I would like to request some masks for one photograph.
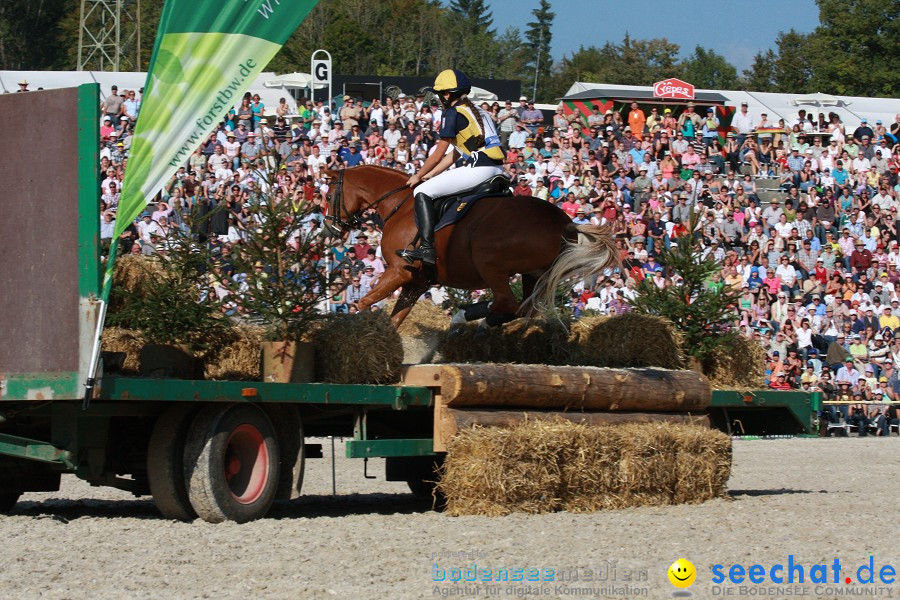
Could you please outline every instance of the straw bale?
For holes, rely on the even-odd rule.
[[[260,345],[264,338],[266,330],[262,326],[246,324],[240,324],[227,330],[225,337],[212,344],[204,356],[205,372],[205,379],[216,380],[257,381],[261,380],[260,363]]]
[[[417,364],[438,362],[436,358],[439,346],[447,334],[450,324],[450,316],[445,313],[443,309],[428,300],[421,300],[415,304],[397,331],[402,339],[404,354],[404,362],[408,364]],[[383,308],[383,312],[390,315],[397,301],[391,299]]]
[[[602,367],[658,367],[670,369],[684,369],[685,361],[682,351],[682,337],[669,320],[661,317],[630,312],[612,317],[590,317],[580,320],[572,329],[570,343],[574,346],[575,364]]]
[[[403,356],[403,350],[401,338],[390,322],[388,316],[380,311],[375,313],[368,312],[346,315],[334,315],[323,320],[312,333],[316,356],[316,381],[331,383],[358,384],[387,384],[399,382]]]
[[[466,324],[447,336],[442,342],[439,349],[444,362],[452,363],[463,362],[482,362],[561,365],[572,364],[572,350],[568,341],[569,332],[564,324],[558,320],[550,319],[519,319],[498,327],[485,328],[473,323]]]
[[[428,300],[420,300],[413,307],[399,328],[398,331],[402,337],[418,337],[433,334],[444,334],[449,330],[451,317],[440,307]],[[390,315],[396,303],[395,299],[384,304],[383,312]]]
[[[124,375],[137,375],[140,371],[140,352],[146,343],[139,331],[116,327],[107,327],[102,330],[101,341],[101,351],[125,353],[125,360],[119,372]]]
[[[516,512],[539,513],[563,510],[581,512],[637,506],[697,503],[723,496],[731,468],[731,440],[721,432],[696,426],[656,423],[612,425],[584,425],[560,419],[532,419],[510,428],[466,428],[450,442],[438,487],[447,500],[447,512],[452,515],[474,515],[501,516]]]
[[[714,350],[703,363],[703,371],[709,379],[714,388],[751,389],[765,388],[765,367],[766,355],[765,351],[759,343],[743,336],[737,336],[730,347],[720,347]]]

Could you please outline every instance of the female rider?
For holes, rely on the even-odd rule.
[[[414,250],[397,250],[398,254],[409,262],[420,260],[425,264],[433,265],[436,260],[434,244],[435,211],[432,198],[457,193],[472,188],[503,172],[502,166],[505,157],[495,125],[489,114],[474,106],[467,96],[472,87],[466,75],[456,69],[446,69],[437,76],[432,90],[439,97],[444,109],[438,142],[435,149],[418,172],[409,177],[406,185],[413,187],[415,215],[422,241],[420,247]],[[448,170],[456,162],[457,168]]]

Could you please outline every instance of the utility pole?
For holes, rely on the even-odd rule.
[[[534,81],[533,86],[532,100],[536,102],[536,94],[538,78],[538,75],[540,67],[540,63],[543,35],[543,26],[539,33],[539,38],[537,52]]]

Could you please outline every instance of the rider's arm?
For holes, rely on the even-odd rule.
[[[452,166],[459,157],[459,153],[456,148],[451,146],[434,168],[428,173],[423,176],[421,180],[427,180],[443,172]],[[436,149],[434,154],[436,154],[438,150]]]
[[[412,187],[420,182],[424,176],[430,173],[443,161],[448,149],[450,145],[450,140],[446,138],[442,138],[437,142],[435,150],[428,156],[424,164],[417,173],[411,176],[407,181],[407,185]],[[453,152],[448,153],[452,156]],[[440,172],[432,174],[432,176]]]

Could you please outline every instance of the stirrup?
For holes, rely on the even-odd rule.
[[[434,247],[420,247],[412,250],[408,249],[396,250],[397,255],[404,259],[409,263],[419,260],[425,264],[434,265],[436,262],[436,253]]]

